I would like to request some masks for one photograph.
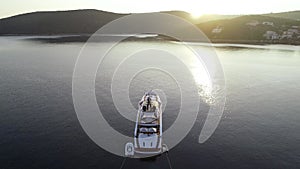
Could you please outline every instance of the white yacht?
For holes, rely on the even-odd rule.
[[[166,148],[162,144],[162,104],[159,96],[155,92],[151,91],[150,92],[146,92],[139,103],[134,134],[134,143],[127,143],[125,149],[125,155],[129,156],[138,155],[136,154],[143,155],[151,155],[151,156],[160,154],[164,152]]]

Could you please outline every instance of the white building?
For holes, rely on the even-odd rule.
[[[266,31],[266,33],[262,36],[269,40],[273,40],[280,39],[280,35],[276,32],[272,31]]]
[[[293,37],[297,37],[298,38],[297,34],[298,36],[300,33],[300,31],[297,29],[289,29],[286,31],[284,31],[281,37],[283,39],[292,39]]]
[[[270,26],[274,26],[274,23],[272,22],[265,21],[261,23],[264,25]]]
[[[285,30],[281,36],[281,39],[292,39],[294,34],[293,32],[286,31]]]
[[[212,30],[212,33],[217,34],[221,33],[223,30],[223,28],[219,26],[215,28]]]
[[[298,34],[299,32],[299,30],[297,29],[288,29],[288,32],[292,32],[294,34]]]

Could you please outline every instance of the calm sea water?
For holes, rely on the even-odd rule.
[[[238,45],[216,45],[216,49],[225,73],[227,93],[227,100],[223,116],[217,129],[210,139],[202,144],[198,144],[198,137],[209,107],[204,98],[200,104],[200,111],[195,124],[191,131],[183,141],[170,151],[169,155],[173,168],[189,168],[193,169],[206,168],[300,168],[300,98],[300,47],[278,45],[264,46]],[[84,132],[77,119],[72,100],[72,75],[77,56],[83,44],[75,43],[53,44],[22,40],[26,37],[0,37],[0,168],[6,169],[15,168],[49,168],[53,169],[72,168],[120,168],[123,158],[114,155],[97,146]],[[110,78],[120,60],[119,56],[137,47],[150,46],[157,46],[179,50],[174,46],[168,43],[140,42],[127,42],[113,51],[113,57],[108,57],[104,62],[103,70],[99,70],[96,81],[96,94],[102,111],[105,117],[114,128],[124,134],[129,135],[133,134],[134,123],[122,117],[114,106],[110,91]],[[164,114],[164,129],[169,128],[177,117],[180,106],[180,91],[174,79],[162,71],[151,70],[138,73],[132,81],[128,91],[132,105],[136,104],[146,89],[155,88],[163,89],[167,98]],[[169,168],[166,156],[162,155],[153,160],[128,159],[123,168]],[[139,62],[130,62],[127,68],[132,68],[136,64],[147,63],[151,60],[144,59]],[[171,68],[175,62],[171,62],[168,58],[160,58]],[[193,76],[186,76],[183,69],[181,77],[193,81]],[[192,44],[204,50],[208,48],[205,44]],[[187,93],[192,95],[191,90],[183,89]]]

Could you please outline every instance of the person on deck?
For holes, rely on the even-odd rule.
[[[151,107],[151,99],[148,95],[147,100],[147,109],[148,111]]]

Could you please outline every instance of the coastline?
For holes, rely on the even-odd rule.
[[[237,40],[221,39],[211,39],[209,40],[213,43],[219,44],[217,43],[222,43],[239,44],[256,45],[293,45],[298,46],[300,45],[300,41],[296,41],[280,40],[275,41],[269,40]]]
[[[3,35],[0,35],[0,37],[31,37],[24,40],[28,40],[39,41],[47,43],[76,43],[85,42],[89,39],[91,35],[89,34],[43,34],[39,35],[35,34],[7,34]],[[271,40],[242,40],[220,39],[209,39],[210,42],[214,44],[235,44],[256,45],[289,45],[300,46],[300,41],[284,40],[275,40],[277,41]],[[172,41],[179,42],[178,40],[173,38],[164,36],[162,35],[157,35],[159,36],[139,37],[132,36],[126,39],[125,41]],[[186,42],[197,43],[207,43],[207,41],[200,41],[186,40]],[[108,35],[103,37],[114,37]]]

